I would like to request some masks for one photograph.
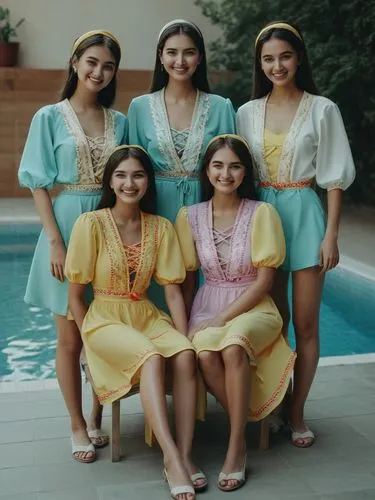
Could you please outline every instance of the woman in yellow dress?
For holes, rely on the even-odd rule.
[[[198,354],[201,372],[208,388],[228,413],[230,422],[230,439],[225,461],[219,477],[218,486],[222,491],[234,491],[245,483],[246,450],[245,430],[247,419],[257,421],[267,416],[283,400],[293,368],[295,356],[286,343],[281,333],[282,321],[279,313],[269,294],[276,268],[282,264],[285,256],[285,242],[280,219],[272,205],[256,201],[252,175],[252,164],[249,149],[244,140],[238,136],[227,134],[215,138],[209,143],[201,171],[202,203],[181,209],[175,222],[187,272],[192,272],[201,267],[206,281],[199,290],[192,305],[189,324],[190,336]]]
[[[101,403],[110,403],[128,393],[134,384],[139,382],[141,399],[147,420],[153,431],[163,452],[165,472],[169,479],[172,497],[181,500],[195,500],[194,486],[200,486],[202,481],[196,481],[197,469],[191,460],[191,452],[196,406],[196,382],[195,353],[187,335],[187,319],[182,295],[179,284],[185,280],[185,269],[176,234],[172,225],[167,219],[154,215],[156,208],[155,181],[152,165],[146,152],[140,146],[119,146],[112,152],[105,169],[103,179],[103,194],[98,210],[80,216],[73,229],[67,255],[65,272],[69,282],[69,307],[81,333],[95,390]],[[173,397],[176,427],[176,443],[173,439],[168,421],[164,377],[166,358],[170,358],[173,374]],[[156,308],[146,295],[152,276],[164,288],[166,299],[172,318]],[[93,302],[87,307],[84,300],[85,286],[92,283],[94,294]]]

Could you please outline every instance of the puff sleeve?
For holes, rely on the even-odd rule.
[[[51,189],[53,186],[58,173],[54,149],[54,124],[55,118],[52,111],[52,106],[45,106],[38,111],[34,116],[32,120],[22,156],[18,176],[19,182],[22,187],[26,187],[32,189],[42,188]]]
[[[261,203],[256,209],[254,216],[251,238],[252,261],[255,267],[266,267],[277,268],[284,262],[286,249],[284,235],[281,220],[274,207],[267,203]]]
[[[179,211],[176,218],[175,226],[181,250],[185,266],[186,271],[196,271],[200,266],[200,264],[196,249],[192,232],[190,224],[188,218],[187,207],[182,207]]]
[[[93,281],[95,270],[97,257],[98,237],[98,232],[94,217],[88,213],[83,213],[76,221],[73,227],[69,243],[65,264],[65,275],[70,282],[80,284],[87,284]]]
[[[345,190],[351,185],[355,177],[355,169],[351,151],[348,139],[340,112],[336,104],[328,100],[328,103],[324,106],[318,129],[319,139],[316,160],[316,176],[317,184],[321,187],[328,190],[338,188]]]
[[[154,276],[155,280],[158,284],[163,286],[174,283],[182,283],[185,279],[186,274],[183,260],[177,236],[172,224],[166,219],[160,218],[163,222],[162,234],[155,265]]]

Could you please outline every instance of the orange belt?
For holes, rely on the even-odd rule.
[[[311,179],[305,179],[307,180],[303,180],[291,182],[279,182],[263,181],[258,183],[258,187],[261,187],[266,188],[271,187],[278,190],[290,189],[307,188],[311,187],[313,184],[313,180]]]

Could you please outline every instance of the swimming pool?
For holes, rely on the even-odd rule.
[[[0,381],[20,381],[55,378],[55,360],[56,337],[52,315],[47,311],[28,305],[22,302],[33,251],[41,226],[20,224],[0,225],[0,377]],[[375,283],[339,268],[327,274],[321,313],[321,356],[337,356],[375,352]],[[290,344],[294,345],[293,335]]]

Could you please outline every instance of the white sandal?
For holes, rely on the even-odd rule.
[[[206,475],[200,470],[196,473],[191,475],[190,478],[193,484],[193,485],[195,492],[202,492],[207,489],[208,485],[208,481]],[[199,485],[195,485],[195,482],[203,479],[204,483]]]
[[[195,491],[193,487],[189,485],[183,485],[179,486],[171,487],[166,470],[165,468],[163,472],[166,481],[167,481],[171,496],[173,500],[178,500],[177,497],[178,495],[187,494],[191,493],[190,494],[194,495],[194,499],[196,498],[195,495]]]
[[[100,429],[94,429],[92,430],[88,430],[87,432],[90,439],[95,448],[102,448],[108,445],[109,443],[109,435],[105,433]]]
[[[93,444],[91,443],[88,445],[76,445],[73,439],[71,436],[72,454],[73,459],[79,462],[84,463],[91,463],[95,461],[97,457],[96,456],[96,452]],[[75,455],[80,453],[93,453],[92,457],[88,457],[82,458],[77,455],[78,456]]]
[[[245,455],[243,466],[241,471],[230,473],[226,473],[220,472],[217,485],[220,490],[224,492],[231,492],[239,489],[245,484],[246,480],[246,469],[247,455]],[[227,487],[220,485],[221,481],[228,481],[233,480],[237,481],[236,485],[230,488],[225,488]]]
[[[291,435],[292,443],[295,447],[300,448],[307,448],[313,445],[315,441],[315,435],[307,426],[305,431],[300,432],[296,431],[291,427]],[[297,444],[298,439],[299,440],[304,440],[308,439],[311,440],[304,444]]]

